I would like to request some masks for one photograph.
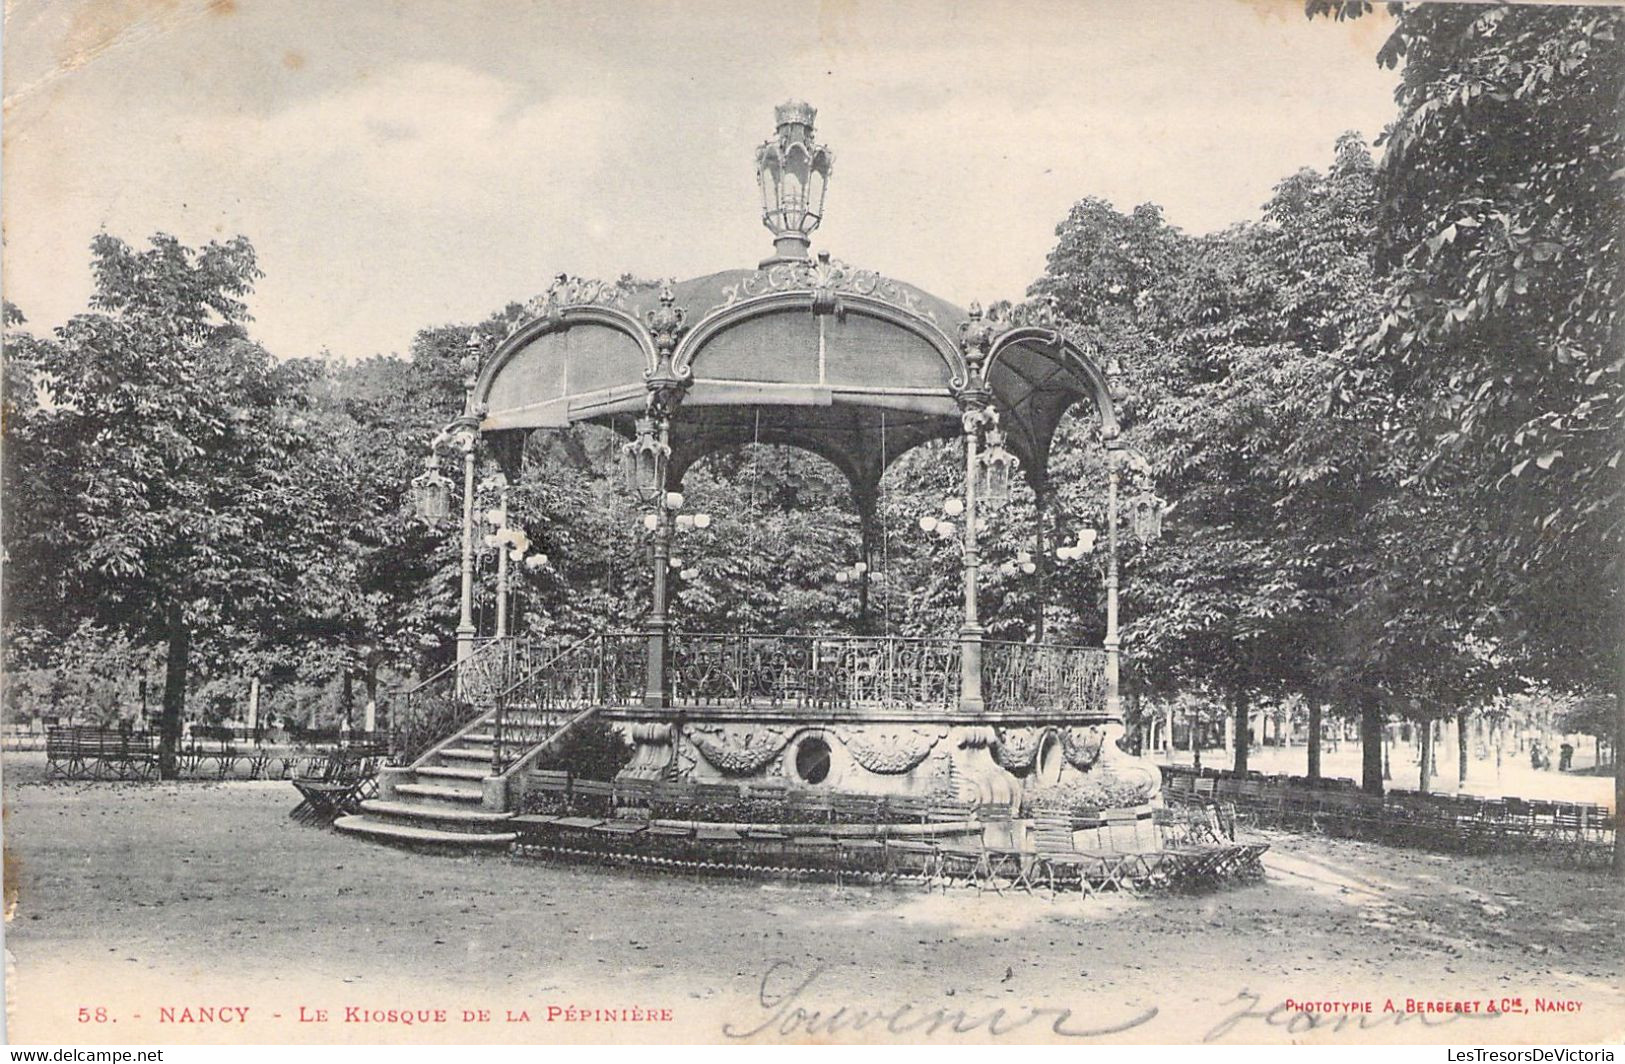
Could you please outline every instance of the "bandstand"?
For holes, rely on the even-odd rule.
[[[464,552],[470,552],[475,444],[488,445],[514,475],[531,433],[592,422],[624,436],[627,487],[645,504],[653,572],[648,615],[635,631],[598,633],[568,646],[541,648],[515,638],[477,640],[465,597],[456,665],[407,693],[392,708],[397,766],[385,770],[374,808],[339,825],[364,833],[422,810],[423,831],[481,825],[490,839],[512,839],[510,819],[535,785],[537,759],[570,728],[591,716],[611,721],[635,747],[620,783],[791,789],[899,801],[951,800],[1017,815],[1025,792],[1042,782],[1105,780],[1142,807],[1158,804],[1160,772],[1120,748],[1117,592],[1122,455],[1112,376],[1095,352],[1039,308],[962,309],[909,284],[810,251],[810,236],[820,221],[833,158],[814,138],[814,108],[795,101],[776,108],[777,130],[755,156],[772,253],[753,267],[647,287],[561,277],[467,377],[467,408],[450,433],[464,455]],[[867,561],[876,543],[881,477],[902,454],[934,439],[962,445],[963,487],[943,520],[962,550],[963,612],[959,627],[935,638],[774,633],[691,633],[674,627],[668,614],[668,560],[687,470],[711,453],[759,442],[803,448],[839,467],[852,487]],[[1098,648],[987,639],[978,615],[978,516],[1008,497],[1012,475],[1023,475],[1043,506],[1052,441],[1063,415],[1080,404],[1098,419],[1108,473],[1102,567],[1107,601],[1105,640]],[[447,495],[448,484],[432,470],[417,484],[420,493]]]

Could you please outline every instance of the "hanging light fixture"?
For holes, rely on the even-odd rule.
[[[426,460],[425,471],[411,482],[411,495],[415,511],[423,521],[431,523],[446,519],[450,513],[450,498],[451,482],[438,471],[438,462],[432,453]]]
[[[665,483],[667,465],[671,448],[656,436],[653,418],[643,417],[636,420],[636,437],[623,446],[623,470],[626,488],[641,502],[649,506],[661,498]]]
[[[1129,502],[1131,528],[1137,540],[1144,546],[1161,538],[1163,520],[1168,508],[1167,502],[1148,489],[1133,497]]]
[[[986,448],[980,456],[977,472],[977,498],[995,509],[1003,506],[1009,501],[1012,474],[1019,463],[1017,458],[1004,447],[1005,435],[995,422],[986,430]]]
[[[863,577],[869,570],[869,565],[865,562],[860,560],[836,572],[835,577],[836,582],[842,584],[850,582],[861,582]]]
[[[1022,549],[1017,552],[1015,557],[1002,563],[999,570],[1007,576],[1013,576],[1019,573],[1029,575],[1036,571],[1037,564],[1030,550]]]
[[[1094,528],[1085,527],[1078,531],[1076,542],[1070,545],[1063,545],[1056,548],[1055,555],[1060,560],[1067,561],[1080,559],[1093,552],[1096,544],[1098,534]]]

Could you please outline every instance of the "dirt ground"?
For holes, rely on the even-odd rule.
[[[383,847],[289,820],[297,796],[287,783],[48,784],[25,754],[5,762],[6,954],[9,1035],[13,1042],[400,1041],[1110,1041],[1563,1043],[1617,1040],[1625,1030],[1621,890],[1603,873],[1529,864],[1509,857],[1454,857],[1302,836],[1272,835],[1264,881],[1207,894],[1085,898],[753,882],[551,864],[510,856],[439,856]],[[1407,1013],[1407,1001],[1458,1004],[1480,1012]],[[1302,1012],[1287,1000],[1372,1012]]]

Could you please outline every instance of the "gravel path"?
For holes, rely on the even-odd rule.
[[[1446,1041],[1456,1044],[1616,1040],[1625,1029],[1621,890],[1602,873],[1396,850],[1354,842],[1274,835],[1264,881],[1202,896],[1059,898],[717,880],[549,864],[507,856],[449,857],[396,850],[294,823],[286,815],[298,797],[287,783],[44,784],[8,759],[5,814],[9,1030],[12,1041],[424,1041],[915,1040],[1030,1041],[1079,1036],[1124,1041]],[[1521,998],[1522,1014],[1406,1016],[1405,999],[1479,1003]],[[1371,1003],[1372,1014],[1311,1017],[1274,1007],[1286,1000]],[[1578,1003],[1578,1011],[1535,1012],[1537,999]]]

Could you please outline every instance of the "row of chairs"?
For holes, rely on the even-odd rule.
[[[1585,862],[1603,859],[1612,843],[1615,820],[1608,808],[1599,804],[1435,794],[1396,790],[1375,797],[1356,790],[1307,787],[1271,777],[1209,777],[1180,772],[1165,775],[1165,791],[1172,800],[1229,798],[1254,821],[1289,828],[1306,828],[1452,850],[1479,852],[1509,849],[1549,849]]]
[[[890,799],[885,809],[871,796],[807,792],[769,785],[754,787],[748,795],[731,785],[630,781],[607,782],[573,779],[558,771],[533,772],[530,792],[543,800],[529,804],[545,811],[521,815],[510,822],[520,832],[519,849],[590,853],[718,871],[750,871],[877,880],[913,878],[946,884],[957,876],[973,882],[980,863],[982,830],[970,805]],[[774,810],[789,814],[758,819],[756,813]]]
[[[47,774],[65,780],[151,780],[160,774],[160,739],[155,733],[102,727],[67,726],[50,728],[46,735]],[[247,767],[249,779],[267,779],[278,764],[282,778],[305,778],[326,775],[335,752],[273,754],[267,747],[193,741],[182,743],[176,753],[176,765],[183,776],[211,775],[223,780],[235,774],[239,767]],[[380,744],[356,744],[336,753],[339,761],[361,761],[382,756]]]
[[[924,797],[880,796],[791,787],[781,782],[734,783],[625,779],[608,782],[578,778],[563,770],[534,770],[528,775],[526,808],[539,812],[571,811],[580,814],[725,822],[782,822],[802,824],[875,825],[969,819],[973,808],[966,804]]]
[[[1392,787],[1382,797],[1391,801],[1408,803],[1411,814],[1421,816],[1444,812],[1458,817],[1554,824],[1588,824],[1600,827],[1613,825],[1610,807],[1601,804],[1532,799],[1509,796],[1498,798],[1472,795],[1427,793]],[[1165,787],[1172,792],[1232,796],[1252,802],[1303,801],[1304,793],[1316,794],[1329,791],[1362,795],[1355,781],[1343,778],[1274,777],[1252,772],[1240,777],[1230,773],[1206,773],[1199,775],[1182,766],[1163,766]]]
[[[339,816],[359,813],[362,802],[378,796],[377,775],[389,753],[386,743],[363,743],[335,749],[308,767],[305,775],[294,777],[292,783],[301,796],[301,801],[290,813],[291,817],[304,822],[329,822]]]
[[[113,728],[70,726],[49,728],[46,739],[47,771],[50,776],[71,780],[94,779],[155,779],[159,770],[159,752],[158,737],[150,733],[129,731]]]
[[[1136,817],[1102,818],[1083,827],[1066,811],[1037,810],[1029,837],[1020,842],[1007,806],[981,807],[952,801],[814,791],[774,784],[684,783],[648,780],[598,781],[575,779],[559,769],[531,773],[532,812],[514,819],[522,850],[590,854],[719,870],[749,870],[886,880],[912,879],[944,887],[960,882],[981,889],[1128,890],[1255,869],[1264,847],[1236,847],[1227,837],[1214,809],[1158,810],[1142,831]],[[1080,832],[1093,845],[1076,846]]]

